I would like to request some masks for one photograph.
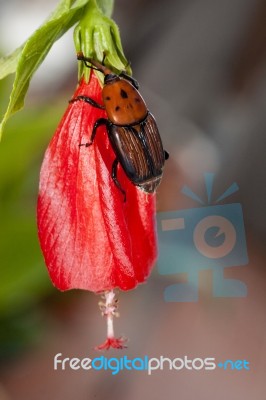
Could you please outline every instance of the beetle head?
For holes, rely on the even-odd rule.
[[[120,80],[119,76],[113,73],[107,73],[106,75],[105,73],[104,80],[104,84],[110,84]]]

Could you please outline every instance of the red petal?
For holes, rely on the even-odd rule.
[[[112,165],[115,155],[110,145],[105,127],[99,127],[93,146],[80,148],[78,144],[89,142],[92,129],[96,120],[107,115],[105,111],[96,108],[82,101],[77,101],[69,105],[46,152],[41,170],[37,213],[39,237],[46,264],[51,278],[55,286],[61,290],[77,288],[98,292],[118,287],[124,290],[130,289],[146,279],[155,261],[156,255],[156,239],[154,229],[154,196],[145,194],[138,189],[128,180],[123,171],[119,169],[118,178],[127,194],[127,201],[123,202],[123,196],[114,183],[111,176]],[[90,83],[81,82],[73,97],[84,95],[93,98],[96,102],[101,103],[101,88],[95,74],[91,73]]]

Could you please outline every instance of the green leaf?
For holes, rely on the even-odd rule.
[[[56,9],[49,18],[26,42],[23,49],[18,49],[12,54],[1,62],[4,69],[3,77],[14,70],[17,63],[16,75],[12,90],[8,107],[0,126],[0,140],[3,129],[9,117],[24,106],[24,99],[28,89],[31,78],[46,56],[55,41],[59,39],[64,33],[80,19],[83,10],[90,0],[62,0]]]
[[[0,79],[2,79],[9,75],[10,74],[14,73],[16,70],[19,58],[23,49],[23,45],[22,45],[9,55],[5,57],[0,58]]]

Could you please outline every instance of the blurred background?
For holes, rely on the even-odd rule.
[[[216,298],[212,296],[212,271],[200,271],[199,276],[199,302],[165,303],[163,296],[165,286],[184,279],[186,275],[166,277],[159,274],[156,267],[147,283],[130,292],[120,293],[120,318],[116,320],[116,332],[130,338],[129,348],[122,353],[111,351],[107,356],[150,357],[208,357],[249,360],[251,371],[157,371],[151,376],[135,371],[124,371],[114,377],[107,371],[53,371],[53,356],[61,351],[65,357],[97,357],[93,346],[102,342],[105,335],[105,324],[98,309],[98,297],[91,293],[76,291],[60,294],[50,283],[38,244],[35,215],[39,171],[44,152],[60,120],[77,83],[77,66],[71,30],[55,46],[33,79],[24,109],[9,121],[0,148],[0,400],[69,400],[142,398],[159,400],[167,394],[170,398],[191,399],[261,399],[265,397],[266,317],[265,265],[266,261],[266,167],[265,163],[266,135],[266,4],[264,0],[134,0],[115,0],[114,18],[120,28],[124,50],[131,63],[135,78],[139,81],[142,93],[157,120],[165,147],[170,153],[163,180],[158,192],[158,211],[178,210],[198,206],[190,199],[186,199],[180,191],[184,183],[204,199],[205,193],[203,174],[210,171],[216,174],[214,192],[217,197],[236,180],[240,188],[228,201],[242,203],[246,232],[249,263],[245,266],[227,268],[224,276],[242,280],[247,285],[248,295],[244,298]],[[10,0],[0,2],[0,53],[7,54],[21,44],[44,20],[58,3],[54,0]],[[9,78],[0,83],[0,110],[2,114],[7,104],[13,80]]]

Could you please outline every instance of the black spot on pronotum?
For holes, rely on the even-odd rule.
[[[108,95],[107,97],[106,95],[105,100],[111,100],[111,99]]]
[[[117,106],[115,107],[115,111],[117,111],[121,108],[118,106]]]
[[[120,93],[121,97],[124,98],[128,98],[128,95],[126,91],[122,89],[121,88]]]
[[[140,99],[138,98],[136,98],[134,99],[136,103],[139,103],[140,101]]]

